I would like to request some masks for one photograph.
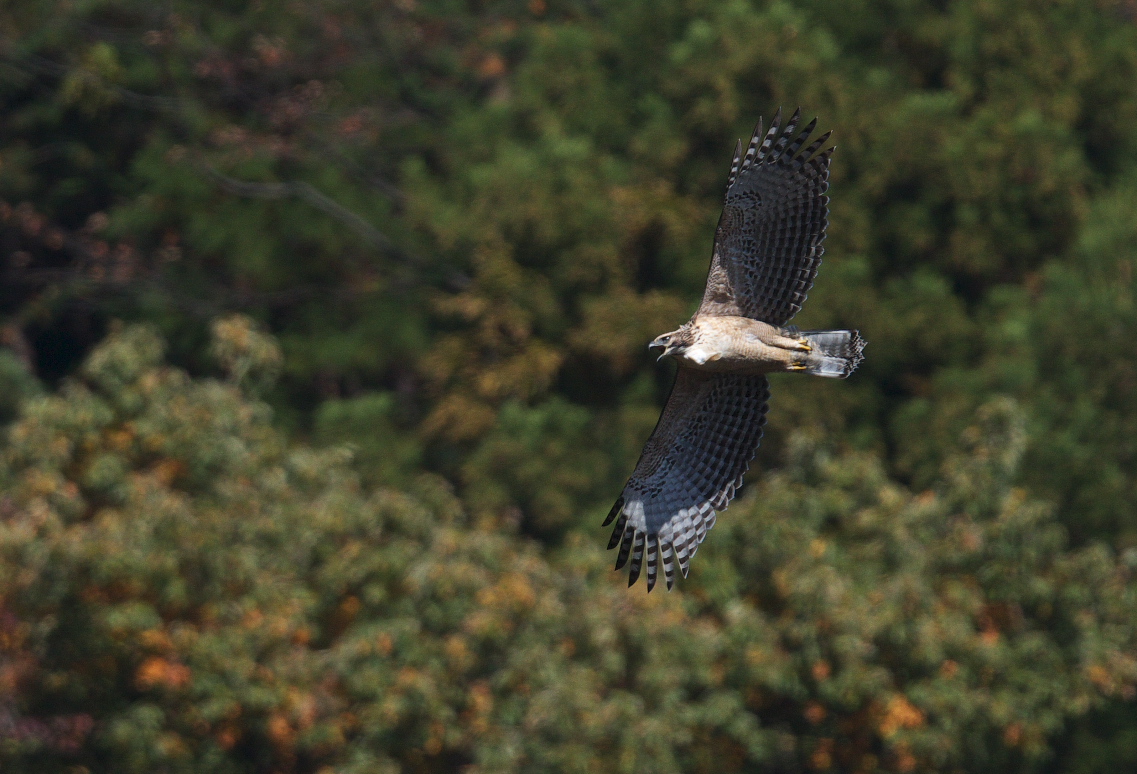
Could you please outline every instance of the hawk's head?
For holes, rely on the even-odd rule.
[[[659,356],[658,360],[670,355],[679,355],[694,343],[694,331],[689,322],[675,331],[663,334],[656,338],[648,345],[648,349],[663,348],[662,352]]]

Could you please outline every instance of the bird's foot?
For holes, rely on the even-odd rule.
[[[803,371],[807,370],[807,365],[804,363],[792,363],[788,368],[789,371]]]
[[[807,340],[803,338],[797,342],[797,350],[807,352],[812,352],[813,348],[811,344]]]

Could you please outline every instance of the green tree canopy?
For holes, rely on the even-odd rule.
[[[1131,611],[1137,534],[1134,275],[1137,195],[1137,26],[1128,1],[698,0],[287,1],[24,0],[0,5],[0,452],[0,767],[18,770],[451,771],[455,770],[778,771],[1122,771],[1137,765]],[[687,317],[700,296],[731,149],[761,114],[798,105],[836,131],[827,258],[798,325],[859,328],[870,342],[865,363],[849,383],[777,379],[767,435],[745,494],[719,521],[685,585],[672,595],[629,595],[607,569],[599,525],[656,419],[671,376],[643,346]]]

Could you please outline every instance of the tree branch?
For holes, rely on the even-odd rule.
[[[292,181],[279,183],[259,183],[242,181],[226,176],[208,164],[200,162],[203,169],[224,191],[248,198],[278,199],[296,197],[317,208],[346,225],[371,244],[389,253],[402,255],[401,251],[381,232],[356,213],[339,204],[306,182],[300,181]]]

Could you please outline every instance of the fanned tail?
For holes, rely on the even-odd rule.
[[[830,378],[846,378],[852,373],[863,359],[862,351],[867,343],[857,331],[837,330],[833,331],[804,331],[800,335],[806,339],[813,348],[806,362],[807,373]]]

